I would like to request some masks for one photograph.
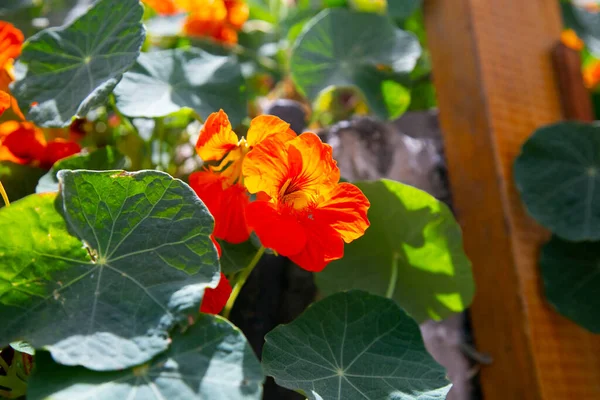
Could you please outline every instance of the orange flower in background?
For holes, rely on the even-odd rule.
[[[10,95],[9,85],[14,79],[13,65],[14,59],[18,57],[21,53],[22,45],[24,41],[24,36],[21,31],[8,22],[0,21],[0,90]],[[17,116],[24,120],[25,118],[21,112],[15,99],[11,97],[10,105]]]
[[[11,96],[7,93],[4,91],[0,91],[0,115],[2,115],[11,105]]]
[[[188,15],[184,23],[183,31],[186,35],[213,38],[214,40],[230,44],[237,43],[237,32],[247,20],[249,16],[249,9],[247,4],[242,0],[142,0],[159,14],[164,15],[171,15],[186,12]]]
[[[570,48],[575,50],[580,51],[584,48],[584,42],[577,34],[573,29],[567,29],[561,32],[561,42],[566,46]]]
[[[204,295],[200,308],[200,312],[211,314],[219,314],[225,306],[232,292],[232,288],[229,282],[223,273],[221,273],[220,280],[217,287],[213,289],[209,288],[206,289]]]
[[[586,87],[592,89],[598,86],[600,82],[600,61],[594,61],[584,67],[583,72],[584,82]]]
[[[247,156],[243,166],[244,183],[249,192],[257,194],[257,200],[249,204],[246,210],[247,224],[254,230],[264,246],[268,247],[289,258],[305,270],[319,272],[331,261],[342,258],[345,244],[363,235],[368,226],[367,211],[370,205],[369,201],[357,187],[349,183],[338,183],[340,174],[329,145],[323,143],[317,135],[308,132],[282,143],[277,136],[267,139],[253,149]]]
[[[9,161],[21,164],[29,164],[43,168],[48,170],[56,161],[80,152],[81,148],[77,143],[61,138],[57,138],[47,142],[41,129],[37,127],[32,123],[28,122],[8,121],[0,124],[0,161]]]
[[[190,175],[189,180],[190,185],[205,204],[215,219],[214,236],[231,243],[240,243],[249,239],[250,231],[247,225],[245,210],[251,200],[243,183],[242,168],[246,156],[251,149],[267,138],[274,137],[283,142],[295,138],[296,134],[289,128],[289,124],[274,116],[259,116],[252,120],[246,137],[239,138],[233,130],[230,122],[226,114],[221,110],[207,118],[199,136],[196,146],[197,153],[207,165],[203,170]]]

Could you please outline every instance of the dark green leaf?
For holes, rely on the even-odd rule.
[[[10,201],[15,201],[35,192],[39,180],[46,172],[46,170],[28,165],[23,165],[7,161],[0,161],[0,179],[6,191]],[[0,199],[0,206],[4,205]]]
[[[222,273],[231,274],[239,271],[247,267],[258,251],[258,248],[249,240],[240,244],[232,244],[219,240],[222,251],[222,255],[220,260]]]
[[[514,165],[515,179],[523,201],[531,215],[541,224],[557,235],[571,241],[592,240],[600,240],[600,126],[573,122],[564,122],[538,129],[526,142]]]
[[[388,13],[391,17],[401,19],[405,19],[411,16],[422,5],[422,0],[388,0]]]
[[[125,164],[125,157],[112,147],[108,146],[87,154],[77,154],[59,161],[55,163],[51,170],[40,179],[35,190],[38,193],[58,191],[58,181],[57,174],[59,170],[66,169],[109,170],[123,168]]]
[[[134,117],[162,117],[179,110],[183,107],[190,107],[203,118],[222,108],[226,111],[233,125],[237,125],[246,115],[245,85],[237,59],[231,56],[216,56],[198,49],[177,49],[141,54],[134,67],[126,73],[115,91],[117,106],[123,114]]]
[[[543,247],[540,261],[546,296],[548,300],[557,310],[561,314],[594,333],[600,333],[600,298],[597,293],[600,286],[600,242],[588,242],[576,243],[564,241],[557,237],[553,237],[550,242]]]
[[[428,319],[438,320],[465,309],[470,305],[474,292],[474,284],[471,271],[471,264],[464,252],[461,231],[449,209],[445,205],[428,194],[413,187],[389,180],[372,182],[357,182],[358,186],[372,203],[368,215],[371,224],[364,236],[346,246],[344,258],[328,265],[323,272],[316,274],[317,286],[325,295],[348,289],[362,289],[375,294],[391,296],[404,309],[420,323]]]
[[[145,35],[141,21],[143,9],[138,0],[101,0],[85,14],[71,24],[64,27],[47,29],[32,37],[25,43],[18,67],[18,79],[11,87],[23,110],[27,110],[33,102],[39,103],[28,111],[27,118],[42,126],[68,126],[74,116],[83,117],[94,107],[103,103],[119,81],[123,73],[132,66],[139,54]]]
[[[187,322],[188,313],[197,313],[205,287],[216,286],[219,276],[217,254],[209,237],[213,229],[213,218],[189,186],[161,172],[149,171],[130,173],[119,171],[100,172],[61,170],[58,175],[61,185],[60,198],[53,193],[33,195],[0,210],[0,230],[3,234],[0,243],[0,321],[0,338],[7,343],[16,340],[25,340],[35,347],[49,350],[57,362],[67,365],[82,365],[95,371],[125,368],[145,362],[169,346],[168,332],[175,324]]]
[[[391,300],[359,291],[336,294],[310,306],[301,316],[288,325],[278,327],[267,335],[263,355],[263,364],[266,374],[274,377],[278,384],[288,388],[302,390],[310,400],[368,400],[372,399],[433,400],[444,399],[451,386],[445,378],[445,371],[428,353],[424,346],[418,325]]]
[[[80,367],[67,367],[56,364],[47,353],[41,352],[37,359],[37,370],[29,384],[28,400],[52,399],[57,400],[81,400],[94,398],[105,400],[166,400],[243,399],[261,399],[263,376],[260,364],[242,333],[224,319],[215,316],[201,315],[195,325],[189,328],[186,333],[174,335],[172,344],[168,352],[158,356],[148,364],[131,369],[114,372],[93,372]]]
[[[395,79],[395,75],[408,73],[413,69],[421,53],[421,48],[414,34],[396,29],[387,17],[376,14],[358,13],[339,8],[324,10],[309,22],[295,45],[291,60],[291,72],[300,89],[313,101],[326,89],[332,86],[341,87],[352,87],[362,92],[367,100],[369,107],[381,117],[392,118],[401,113],[394,104],[387,101],[391,98],[385,94],[385,82],[390,79]]]

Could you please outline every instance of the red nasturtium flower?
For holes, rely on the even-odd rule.
[[[204,295],[200,308],[200,312],[211,314],[218,314],[225,306],[232,291],[232,288],[229,282],[223,273],[221,273],[219,282],[217,287],[213,289],[209,288],[206,289]],[[215,240],[213,235],[211,235],[211,239],[216,248],[219,258],[222,254],[221,248],[217,241]]]
[[[282,141],[293,139],[297,135],[289,128],[289,124],[274,116],[260,116],[252,120],[246,137],[239,138],[234,131],[226,114],[221,109],[219,112],[211,114],[206,120],[196,145],[197,154],[208,164],[202,171],[191,174],[189,179],[190,185],[204,202],[215,219],[214,236],[231,243],[240,243],[249,239],[250,231],[247,225],[245,210],[251,200],[243,183],[242,168],[245,157],[252,148],[268,137],[275,136]]]
[[[592,89],[596,87],[600,84],[600,61],[594,61],[584,67],[583,72],[584,82],[586,87]]]
[[[278,137],[268,138],[254,148],[247,156],[243,166],[244,183],[249,192],[257,194],[257,199],[246,208],[248,226],[253,229],[265,247],[269,247],[289,258],[302,268],[311,271],[320,271],[331,261],[342,258],[344,249],[344,242],[348,243],[362,236],[369,225],[367,211],[370,205],[369,201],[357,187],[349,183],[339,183],[340,172],[332,156],[332,149],[313,133],[307,132],[283,143]]]
[[[4,91],[0,90],[0,115],[2,115],[11,105],[11,97],[9,94]]]
[[[249,17],[249,9],[247,4],[242,0],[142,0],[149,6],[162,15],[171,15],[184,12],[189,13],[184,23],[183,32],[189,36],[211,37],[215,40],[226,43],[237,43],[237,33]]]
[[[77,153],[81,151],[81,147],[75,142],[61,138],[57,138],[50,141],[46,141],[43,131],[32,123],[28,122],[8,121],[0,124],[0,161],[10,161],[21,164],[29,164],[43,168],[48,170],[56,161]]]

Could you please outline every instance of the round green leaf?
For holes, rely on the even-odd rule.
[[[47,29],[31,37],[24,45],[22,54],[19,59],[18,78],[11,88],[22,109],[29,110],[26,118],[41,126],[68,126],[74,116],[83,117],[94,107],[103,103],[119,81],[123,73],[132,66],[139,54],[145,35],[142,23],[143,8],[138,0],[100,0],[86,13],[72,23],[64,27]],[[28,109],[33,102],[39,103]]]
[[[57,362],[67,365],[81,365],[94,370],[109,370],[125,368],[145,362],[169,346],[168,332],[175,324],[186,323],[188,314],[197,312],[205,287],[215,287],[220,276],[216,251],[209,237],[213,229],[213,217],[188,185],[161,172],[147,171],[132,173],[121,171],[96,172],[63,170],[58,173],[61,187],[60,198],[53,193],[32,195],[0,210],[0,259],[0,338],[6,342],[25,340],[35,347],[48,349]]]
[[[515,180],[523,201],[531,215],[541,224],[562,238],[573,241],[590,240],[600,240],[600,126],[575,122],[564,122],[538,129],[523,146],[522,151],[515,162],[514,169]]]
[[[37,183],[41,177],[45,174],[45,170],[34,166],[18,164],[8,161],[0,161],[0,179],[6,191],[10,201],[15,201],[35,192]],[[3,200],[0,200],[0,207],[4,206]]]
[[[384,82],[395,79],[395,74],[404,74],[412,71],[421,53],[421,48],[416,37],[410,33],[396,29],[387,17],[370,13],[356,13],[342,8],[326,9],[315,17],[306,25],[293,50],[291,61],[291,73],[299,87],[313,101],[317,99],[320,93],[331,86],[356,88],[364,94],[370,108],[379,115],[385,118],[392,118],[398,115],[390,96],[385,95],[386,88]]]
[[[184,333],[173,336],[173,343],[167,353],[158,356],[148,364],[131,369],[114,372],[93,372],[80,367],[66,367],[54,363],[49,356],[42,352],[36,359],[36,372],[30,382],[27,396],[28,400],[81,400],[88,399],[119,400],[195,400],[214,399],[257,400],[262,398],[262,383],[264,379],[261,366],[243,334],[236,328],[223,318],[207,315],[201,315],[198,321]]]
[[[258,249],[252,242],[250,239],[240,244],[233,244],[220,240],[219,243],[222,251],[222,255],[220,259],[221,269],[224,274],[232,274],[240,271],[248,266],[257,253]]]
[[[352,291],[333,295],[312,305],[299,317],[288,325],[280,326],[267,335],[263,355],[263,365],[266,374],[274,377],[278,384],[288,388],[302,390],[310,400],[378,400],[382,399],[423,400],[433,400],[444,399],[451,386],[445,378],[445,371],[428,353],[424,346],[418,325],[391,300],[359,291]]]
[[[422,4],[422,0],[400,0],[402,1],[394,0],[387,0],[388,5],[387,7],[389,15],[395,18],[401,19],[405,19],[411,16]]]
[[[543,247],[540,262],[546,297],[559,313],[594,333],[600,333],[600,298],[597,293],[600,287],[600,242],[586,242],[576,243],[564,241],[555,236]]]
[[[447,206],[421,190],[391,180],[382,180],[373,182],[357,182],[358,186],[372,203],[367,216],[371,223],[364,236],[347,245],[343,259],[331,263],[321,273],[316,274],[317,286],[325,295],[348,289],[360,289],[392,298],[416,320],[422,322],[428,319],[440,320],[454,313],[462,311],[470,305],[474,292],[474,284],[471,271],[471,264],[463,249],[461,230]]]
[[[237,58],[230,56],[217,56],[198,49],[178,49],[141,54],[133,68],[123,76],[122,80],[115,90],[118,108],[123,114],[133,117],[162,117],[186,107],[193,109],[201,117],[206,118],[209,114],[222,108],[226,111],[233,125],[239,124],[246,115],[245,84]]]
[[[125,164],[125,157],[112,147],[108,146],[96,150],[88,154],[77,154],[58,161],[53,166],[39,181],[35,190],[38,193],[58,191],[58,183],[57,172],[63,169],[76,169],[99,170],[106,170],[119,169],[123,168]]]

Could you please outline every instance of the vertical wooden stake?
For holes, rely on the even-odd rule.
[[[482,367],[481,382],[485,400],[585,400],[600,399],[600,337],[588,333],[555,312],[545,300],[539,273],[538,260],[540,247],[550,236],[525,213],[513,181],[512,165],[523,143],[537,127],[563,119],[556,75],[552,65],[552,50],[559,38],[562,25],[558,1],[551,0],[425,0],[425,19],[432,60],[454,204],[464,232],[466,250],[473,261],[477,292],[471,313],[476,344],[481,351],[491,354],[494,363]]]
[[[554,67],[556,71],[561,97],[561,101],[563,113],[566,119],[590,122],[594,120],[594,113],[592,105],[590,93],[584,84],[581,70],[582,66],[581,59],[579,52],[570,48],[559,42],[553,49],[553,57]]]

